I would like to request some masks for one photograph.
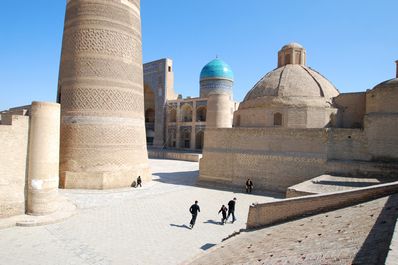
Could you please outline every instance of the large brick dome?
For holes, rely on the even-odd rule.
[[[319,73],[316,71],[306,66],[297,64],[287,64],[268,73],[248,92],[244,100],[247,101],[263,97],[280,97],[285,98],[290,97],[298,100],[308,98],[323,98],[325,102],[331,102],[331,98],[336,97],[339,93],[332,83]]]
[[[282,47],[278,54],[278,67],[265,75],[257,83],[247,94],[235,115],[235,126],[252,127],[262,127],[279,126],[295,128],[321,128],[326,126],[330,123],[331,117],[337,111],[332,105],[332,99],[340,94],[339,92],[331,82],[318,72],[306,65],[306,52],[303,46],[297,43],[291,43]]]

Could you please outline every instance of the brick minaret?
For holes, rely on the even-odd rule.
[[[61,141],[60,164],[60,185],[65,188],[105,189],[130,186],[139,175],[144,181],[150,179],[147,157],[144,117],[143,80],[140,6],[140,0],[105,1],[101,0],[67,0],[65,21],[59,79],[58,100],[61,104]]]

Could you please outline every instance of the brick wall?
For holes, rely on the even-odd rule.
[[[392,182],[394,183],[383,184],[347,191],[330,193],[319,195],[311,195],[303,197],[288,199],[267,203],[254,205],[250,206],[247,224],[247,228],[255,228],[274,224],[290,220],[298,217],[325,212],[353,205],[381,197],[396,193],[398,192],[398,182]]]
[[[370,161],[370,156],[368,150],[368,140],[366,135],[363,130],[355,129],[336,129],[328,129],[328,160],[353,160]]]
[[[398,113],[370,113],[365,116],[366,135],[368,139],[369,143],[369,153],[372,160],[377,161],[398,162]]]
[[[26,116],[2,115],[2,119],[0,127],[0,209],[0,218],[2,218],[25,213],[25,189],[26,173],[27,155],[28,143],[29,117]]]
[[[363,120],[365,112],[366,106],[366,92],[361,92],[359,93],[343,93],[333,99],[333,104],[338,108],[338,112],[337,117],[336,126],[340,128],[363,128]]]
[[[343,129],[339,128],[317,129],[265,128],[207,129],[205,133],[205,143],[203,153],[203,157],[200,162],[200,182],[216,182],[238,187],[243,187],[245,182],[248,177],[252,178],[256,188],[284,192],[286,188],[326,173],[334,173],[353,176],[367,175],[394,176],[398,174],[397,167],[390,168],[388,163],[373,163],[367,166],[372,161],[386,162],[382,159],[390,161],[398,158],[398,128],[394,129],[396,127],[398,115],[382,115],[374,119],[368,119],[368,127],[364,129]]]
[[[325,168],[327,147],[327,137],[326,130],[320,129],[250,128],[235,128],[233,129],[207,129],[205,133],[205,146],[203,157],[200,162],[200,173],[199,182],[219,182],[233,186],[242,187],[248,177],[252,178],[256,188],[268,190],[284,191],[287,187],[317,176],[323,173]]]

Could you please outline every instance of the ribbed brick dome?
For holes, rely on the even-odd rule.
[[[245,101],[251,100],[263,97],[291,97],[312,98],[316,97],[323,98],[328,101],[333,97],[337,96],[339,93],[332,83],[316,71],[303,65],[294,64],[287,64],[268,73],[248,92],[244,100]]]

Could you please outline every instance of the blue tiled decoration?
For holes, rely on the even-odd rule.
[[[205,98],[209,96],[211,94],[221,94],[226,93],[232,95],[232,92],[233,82],[229,80],[223,79],[206,79],[200,81],[200,97]]]
[[[233,81],[234,77],[233,73],[230,67],[230,66],[220,59],[216,58],[204,66],[200,74],[200,80],[215,78],[224,78]]]

